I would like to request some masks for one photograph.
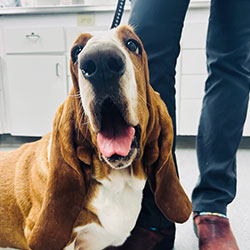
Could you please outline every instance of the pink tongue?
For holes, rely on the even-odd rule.
[[[100,150],[102,154],[106,157],[110,157],[115,154],[122,156],[127,156],[130,151],[131,146],[133,138],[135,134],[135,129],[131,126],[127,126],[119,124],[118,126],[114,127],[113,128],[114,124],[108,124],[110,125],[109,129],[98,133],[97,136],[97,142]]]

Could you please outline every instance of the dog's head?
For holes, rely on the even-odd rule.
[[[71,53],[71,72],[74,85],[71,94],[59,109],[55,117],[53,128],[50,161],[50,174],[47,186],[46,195],[40,214],[29,240],[32,249],[62,249],[70,239],[75,221],[89,198],[91,185],[95,181],[92,174],[100,173],[101,178],[108,178],[110,167],[118,170],[131,165],[133,174],[139,179],[147,177],[155,197],[156,203],[166,217],[170,220],[176,222],[183,222],[187,220],[191,211],[191,203],[180,185],[172,157],[173,128],[171,120],[165,105],[158,94],[153,90],[149,83],[149,76],[146,53],[141,42],[130,27],[122,26],[104,33],[80,35],[74,44]],[[105,163],[101,162],[99,158],[104,159]]]
[[[75,87],[80,94],[83,108],[88,121],[91,132],[96,135],[96,142],[101,158],[113,168],[123,168],[129,166],[140,153],[139,145],[141,126],[140,128],[141,116],[148,115],[141,112],[142,100],[147,112],[145,91],[147,79],[142,79],[138,80],[138,78],[146,78],[145,69],[147,62],[142,43],[130,27],[124,26],[107,32],[92,34],[83,34],[78,37],[71,51],[71,70],[73,75]]]

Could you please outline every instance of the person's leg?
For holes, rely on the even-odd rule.
[[[250,77],[250,1],[238,0],[227,0],[227,2],[216,0],[212,0],[211,5],[211,10],[207,40],[207,56],[208,76],[199,127],[197,142],[197,149],[198,163],[200,171],[200,179],[192,194],[193,211],[203,211],[218,212],[224,214],[227,212],[227,205],[232,201],[235,196],[236,190],[236,154],[241,138],[247,111],[249,97]]]
[[[250,2],[242,0],[229,0],[226,2],[219,0],[212,0],[211,5],[211,10],[207,40],[207,56],[208,76],[199,127],[197,141],[197,154],[200,173],[199,181],[193,192],[192,197],[194,215],[194,225],[197,230],[197,234],[199,238],[199,246],[201,250],[212,249],[239,249],[231,231],[228,219],[224,216],[227,212],[227,205],[234,199],[236,192],[236,154],[241,138],[247,111],[249,97],[250,79]]]
[[[174,132],[176,134],[175,100],[175,72],[176,60],[179,54],[180,48],[179,43],[181,35],[184,19],[189,2],[189,0],[157,0],[131,0],[131,13],[129,21],[129,24],[133,26],[135,31],[142,41],[147,53],[150,73],[150,82],[154,89],[159,92],[167,107],[173,122]],[[148,228],[152,228],[156,229],[169,227],[172,223],[166,220],[155,204],[153,195],[148,184],[147,184],[144,190],[144,196],[142,204],[142,209],[138,220],[137,225]],[[173,155],[175,160],[175,138],[174,140]]]

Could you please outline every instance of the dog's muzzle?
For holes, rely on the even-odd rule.
[[[124,86],[122,88],[123,77],[126,71],[126,58],[121,49],[111,43],[92,43],[81,55],[79,67],[85,80],[87,80],[93,91],[93,96],[90,107],[90,111],[95,125],[95,130],[97,134],[97,143],[103,158],[104,156],[109,162],[128,160],[137,146],[135,142],[137,138],[136,128],[131,124],[128,112],[128,100],[125,95]]]

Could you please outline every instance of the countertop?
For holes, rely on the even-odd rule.
[[[53,6],[31,7],[12,7],[0,8],[0,16],[5,15],[24,15],[55,14],[71,13],[96,12],[106,12],[113,11],[117,8],[116,7],[115,5],[79,5],[63,6],[59,5],[57,6]],[[211,5],[209,0],[193,0],[195,1],[191,1],[189,8],[207,8]],[[128,2],[125,7],[125,11],[131,10],[130,9],[130,5]]]

